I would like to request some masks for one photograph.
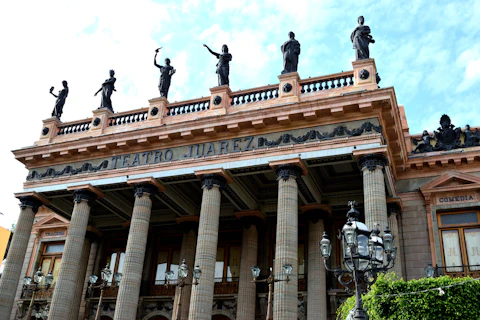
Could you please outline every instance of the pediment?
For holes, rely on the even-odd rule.
[[[68,220],[54,213],[51,214],[38,221],[34,226],[36,228],[44,228],[60,226],[66,225],[70,224]]]
[[[480,177],[473,175],[465,173],[457,172],[449,172],[429,182],[420,188],[423,193],[442,192],[457,189],[475,189],[480,188]]]

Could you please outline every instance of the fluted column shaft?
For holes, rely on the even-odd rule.
[[[258,237],[258,233],[256,225],[247,223],[244,222],[242,241],[242,246],[240,266],[239,284],[237,306],[237,320],[255,320],[256,285],[252,281],[252,276],[251,267],[257,265]]]
[[[21,209],[6,261],[2,276],[0,279],[0,319],[9,319],[13,304],[18,283],[21,275],[20,272],[21,272],[33,224],[35,214],[42,203],[34,197],[20,197],[21,205]]]
[[[75,297],[77,283],[84,280],[79,278],[79,267],[81,263],[82,254],[91,206],[96,198],[95,193],[85,190],[76,190],[74,193],[74,206],[63,255],[61,266],[54,290],[48,320],[58,320],[71,319],[73,310],[75,310],[74,305],[76,301]]]
[[[395,265],[392,269],[398,277],[403,277],[402,264],[403,264],[402,259],[402,249],[401,242],[402,244],[398,220],[398,212],[400,211],[395,208],[389,208],[389,215],[388,219],[389,227],[394,238],[394,244],[397,248],[395,261]]]
[[[380,231],[383,232],[388,224],[385,188],[383,169],[387,163],[387,159],[385,156],[377,154],[364,155],[358,160],[363,176],[364,205],[365,215],[365,223],[371,231],[377,224]]]
[[[137,309],[141,283],[144,260],[150,220],[152,203],[151,197],[159,190],[153,185],[140,184],[135,186],[135,200],[127,243],[123,272],[123,277],[120,283],[115,310],[114,320],[129,320],[136,319]]]
[[[307,313],[307,320],[327,320],[327,301],[326,278],[326,271],[324,265],[322,256],[319,249],[319,242],[321,241],[324,229],[324,223],[322,219],[309,221],[308,246],[308,290]]]
[[[278,187],[277,221],[276,232],[276,247],[274,271],[275,278],[284,279],[283,272],[283,266],[287,264],[292,264],[292,270],[289,283],[285,281],[276,282],[274,287],[273,310],[273,320],[286,320],[297,319],[298,310],[298,188],[296,180],[301,174],[301,168],[291,165],[281,165],[274,170],[277,175]]]
[[[195,262],[202,270],[202,276],[198,285],[192,287],[189,314],[189,319],[194,320],[210,320],[212,316],[212,309],[214,290],[214,275],[216,260],[218,237],[221,194],[221,188],[225,187],[226,181],[222,176],[209,174],[202,177],[202,187],[203,191],[198,234]]]
[[[185,282],[192,283],[193,275],[192,268],[195,257],[196,242],[197,238],[196,229],[190,228],[185,230],[183,234],[179,265],[181,265],[182,260],[185,259],[188,266],[190,270],[186,279],[185,278]],[[173,315],[172,319],[175,319],[174,316],[177,315],[178,299],[180,299],[180,308],[177,319],[182,320],[188,320],[190,299],[191,295],[191,285],[187,285],[182,288],[177,287],[175,293]],[[180,290],[181,292],[181,298],[180,295]]]

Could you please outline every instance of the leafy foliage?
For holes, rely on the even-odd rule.
[[[407,281],[397,279],[393,272],[385,275],[381,275],[368,293],[362,296],[364,307],[367,311],[370,320],[392,320],[417,319],[421,320],[432,319],[455,320],[459,319],[466,320],[480,320],[480,280],[475,280],[471,277],[461,278],[451,278],[447,276],[435,278],[425,278]],[[355,295],[343,303],[337,311],[338,319],[346,319],[350,310],[355,307]],[[423,293],[419,291],[429,290]]]

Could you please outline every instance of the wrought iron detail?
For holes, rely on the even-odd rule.
[[[101,122],[101,119],[97,117],[97,118],[94,119],[93,124],[96,128]]]
[[[283,91],[283,92],[287,93],[291,91],[293,88],[291,84],[289,83],[285,83],[282,89]]]
[[[158,114],[159,110],[157,107],[153,107],[150,113],[152,116],[156,116]]]
[[[382,133],[382,127],[374,125],[370,122],[366,122],[358,128],[351,130],[344,126],[337,126],[332,132],[328,133],[322,133],[316,130],[311,130],[305,134],[301,136],[296,137],[291,134],[283,134],[275,140],[269,141],[267,138],[261,137],[258,138],[258,147],[274,147],[279,145],[282,143],[291,143],[300,144],[310,140],[327,140],[332,139],[339,136],[359,136],[365,133],[371,133],[372,130],[378,133]]]
[[[32,196],[24,196],[26,197],[21,197],[19,198],[20,202],[20,207],[23,211],[24,210],[28,207],[31,207],[33,212],[36,213],[38,212],[39,207],[43,205],[43,203],[39,200],[36,198]]]
[[[105,160],[97,166],[94,166],[90,163],[84,163],[80,168],[75,168],[71,165],[67,165],[63,170],[57,171],[53,168],[48,168],[44,173],[40,173],[34,169],[27,177],[27,181],[38,179],[41,179],[47,177],[54,177],[54,178],[65,175],[70,174],[68,175],[73,175],[85,172],[95,172],[99,171],[108,167],[108,160]]]
[[[213,101],[214,105],[219,105],[221,103],[222,99],[221,97],[217,95],[217,96],[214,97]]]
[[[370,74],[368,70],[364,69],[362,69],[359,74],[360,79],[365,80],[369,78]]]
[[[292,175],[296,179],[300,178],[302,174],[302,169],[299,167],[294,165],[286,164],[285,165],[281,165],[275,168],[275,173],[278,179],[282,179],[286,182]]]
[[[76,190],[73,192],[74,202],[79,203],[84,200],[87,201],[88,205],[91,207],[97,198],[97,195],[94,193],[88,190]]]
[[[228,196],[240,209],[241,210],[248,210],[249,208],[239,196],[227,185],[226,185],[223,191],[225,192]]]
[[[366,167],[369,171],[373,171],[378,167],[376,166],[381,166],[383,169],[388,164],[388,160],[384,155],[378,154],[370,154],[362,156],[358,160],[358,164],[361,170],[365,169]]]
[[[43,136],[47,135],[49,133],[49,129],[50,128],[47,127],[43,128],[42,133]]]
[[[145,193],[149,194],[151,200],[158,192],[158,188],[155,186],[151,184],[147,183],[138,183],[134,185],[135,195],[135,197],[141,198],[144,194]]]
[[[223,191],[227,183],[225,178],[222,176],[214,174],[207,174],[201,177],[202,188],[205,188],[209,190],[213,188],[214,184],[215,185],[219,186],[220,191]]]

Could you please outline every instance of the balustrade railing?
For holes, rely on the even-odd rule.
[[[210,99],[204,99],[206,100],[196,101],[186,102],[178,104],[171,104],[167,106],[167,112],[166,116],[174,116],[184,114],[204,111],[209,110],[210,106]]]
[[[77,123],[72,124],[68,124],[61,126],[58,127],[58,131],[57,135],[64,135],[78,133],[82,132],[87,131],[90,129],[91,120],[88,120],[88,121]]]
[[[44,300],[51,299],[53,294],[53,291],[54,287],[45,287],[44,285],[40,285],[44,287],[40,288],[37,288],[35,294],[35,300]],[[33,291],[36,289],[30,288],[23,288],[21,294],[21,299],[31,299],[32,297]]]
[[[301,94],[307,93],[338,88],[343,87],[355,85],[353,80],[354,76],[352,72],[349,73],[343,73],[336,75],[332,76],[312,78],[303,80],[300,82],[301,86]]]
[[[144,110],[142,110],[137,112],[125,114],[121,114],[113,116],[109,118],[109,126],[116,126],[145,121],[147,120],[148,116],[148,109]]]
[[[265,87],[252,89],[233,93],[231,97],[231,106],[233,106],[261,101],[270,100],[279,97],[279,89],[277,84],[273,86]]]

